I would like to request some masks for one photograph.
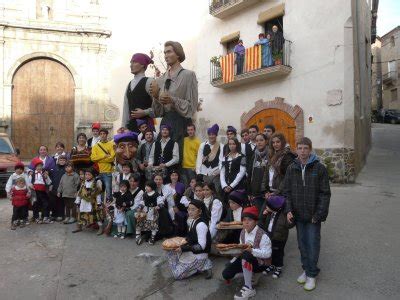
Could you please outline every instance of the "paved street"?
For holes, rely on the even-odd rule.
[[[11,214],[11,204],[5,199],[0,201],[0,299],[214,299],[231,299],[242,283],[242,279],[238,279],[230,286],[225,285],[220,276],[226,260],[222,258],[214,258],[214,279],[206,281],[201,275],[179,282],[174,282],[168,272],[159,243],[154,246],[136,246],[133,239],[120,240],[96,236],[94,232],[71,233],[73,226],[60,224],[48,225],[34,225],[14,231],[9,230],[9,221]],[[257,289],[257,299],[273,298],[280,299],[394,299],[400,296],[400,262],[399,258],[400,240],[400,220],[397,214],[400,210],[400,126],[378,124],[373,127],[373,145],[367,163],[354,185],[333,186],[330,214],[322,230],[322,245],[320,262],[321,272],[317,282],[317,289],[310,293],[305,292],[295,281],[301,271],[295,237],[295,230],[291,231],[286,250],[285,269],[280,280],[274,280],[270,277],[263,277]]]

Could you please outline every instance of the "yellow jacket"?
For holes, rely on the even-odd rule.
[[[115,157],[114,145],[114,141],[109,141],[105,143],[104,143],[100,141],[92,148],[91,156],[91,160],[96,163],[98,163],[100,173],[109,173],[113,172],[113,165]],[[101,147],[105,150],[110,154],[109,156],[100,148],[99,144],[101,144]]]

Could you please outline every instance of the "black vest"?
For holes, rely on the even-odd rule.
[[[199,223],[204,222],[201,218],[200,218],[196,220],[188,233],[187,238],[186,237],[188,244],[189,245],[191,246],[199,244],[198,239],[196,228]],[[209,230],[207,232],[206,242],[206,246],[205,249],[199,252],[195,252],[198,253],[210,253],[211,247],[211,236]]]
[[[240,170],[241,163],[243,158],[243,155],[239,155],[238,157],[230,161],[228,161],[228,156],[226,156],[224,162],[223,161],[223,165],[225,168],[225,180],[228,185],[229,185],[234,181]]]
[[[213,161],[209,162],[208,160],[204,161],[203,165],[210,169],[210,167],[213,169],[219,165],[220,147],[219,147],[216,155]],[[203,157],[204,157],[208,156],[211,152],[211,148],[210,144],[206,143],[203,149]]]
[[[144,205],[147,207],[156,207],[157,205],[157,199],[159,195],[156,191],[154,194],[150,196],[146,193],[144,193],[143,197]]]
[[[129,113],[134,110],[139,108],[140,109],[149,109],[152,105],[152,100],[151,96],[147,94],[146,87],[146,83],[149,78],[145,77],[140,80],[131,92],[130,83],[128,84],[127,91],[128,105],[129,109]],[[130,119],[127,125],[128,129],[135,132],[138,132],[137,124],[135,119]]]
[[[134,202],[135,197],[138,195],[141,190],[139,187],[138,187],[134,193],[133,194],[129,191],[131,194]]]
[[[173,158],[173,152],[174,144],[175,144],[174,140],[170,139],[167,143],[164,148],[164,151],[162,151],[161,146],[161,140],[157,140],[155,143],[154,156],[154,166],[158,166],[162,163],[165,163],[169,161]]]
[[[251,146],[249,143],[245,143],[245,152],[244,154],[246,158],[246,170],[248,177],[249,180],[251,176],[251,175],[254,158],[254,155],[256,147],[252,150]]]

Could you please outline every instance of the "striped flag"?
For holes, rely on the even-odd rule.
[[[249,48],[246,48],[245,53],[245,72],[248,72],[261,68],[261,45],[257,45]]]
[[[222,57],[221,57],[220,61],[222,74],[222,78],[224,83],[228,83],[234,81],[234,53],[231,53],[227,55]]]

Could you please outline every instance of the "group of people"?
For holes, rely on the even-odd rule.
[[[271,32],[264,33],[260,33],[257,40],[254,45],[261,45],[261,67],[268,67],[272,66],[276,63],[278,63],[274,60],[274,56],[278,58],[282,59],[283,51],[283,47],[285,42],[282,31],[279,31],[278,26],[274,25],[272,28]],[[243,40],[239,39],[232,52],[235,54],[236,74],[237,75],[243,74],[243,68],[245,57],[245,48],[243,44]]]
[[[176,250],[167,252],[168,262],[174,278],[183,279],[197,273],[204,273],[207,279],[212,278],[212,265],[208,254],[217,254],[216,244],[246,244],[239,256],[228,262],[221,276],[228,282],[239,273],[243,273],[244,287],[235,295],[235,299],[248,299],[256,294],[255,286],[259,273],[272,274],[273,278],[280,278],[283,268],[284,251],[291,226],[296,226],[303,271],[298,280],[306,290],[314,289],[319,254],[321,222],[327,218],[330,199],[328,171],[313,153],[311,140],[303,136],[297,143],[295,149],[291,149],[284,135],[275,131],[274,125],[267,125],[261,130],[255,125],[242,130],[239,139],[237,129],[229,125],[226,130],[227,143],[223,144],[218,140],[219,126],[215,124],[207,129],[207,140],[202,141],[197,137],[193,116],[197,108],[197,81],[194,72],[182,68],[180,64],[186,57],[182,47],[178,42],[166,42],[164,50],[168,71],[161,78],[153,79],[143,75],[152,60],[147,54],[138,53],[132,56],[130,67],[134,77],[126,89],[122,125],[110,141],[108,130],[99,123],[92,124],[92,137],[88,139],[84,133],[78,133],[75,147],[67,151],[62,143],[57,143],[54,155],[49,155],[47,146],[42,146],[27,169],[19,162],[6,187],[13,206],[11,229],[28,225],[28,210],[33,210],[32,221],[38,224],[60,222],[67,224],[76,223],[73,233],[95,228],[98,235],[106,234],[123,240],[128,235],[133,236],[138,246],[147,241],[151,246],[161,239],[177,236],[185,237],[186,242]],[[244,229],[219,230],[220,222],[238,222]],[[154,125],[154,117],[162,118],[158,132]]]

